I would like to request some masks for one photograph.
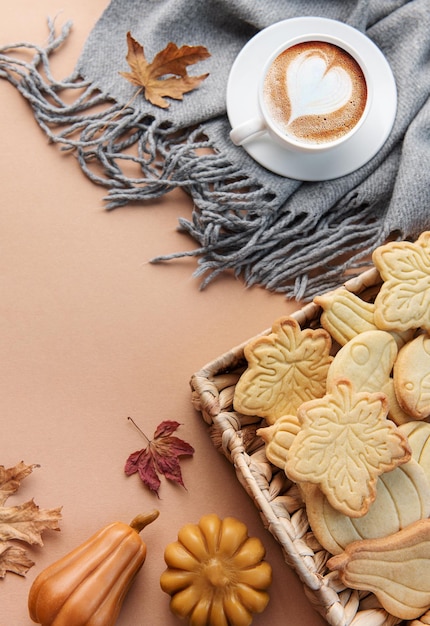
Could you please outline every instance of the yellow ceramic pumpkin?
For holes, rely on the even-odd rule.
[[[201,518],[198,524],[187,524],[179,532],[177,541],[168,545],[165,551],[165,559],[167,567],[160,580],[161,588],[171,596],[170,607],[173,613],[182,618],[186,618],[191,626],[248,626],[252,623],[253,614],[263,612],[269,600],[268,588],[271,583],[272,571],[268,562],[264,560],[265,552],[264,546],[258,538],[249,537],[246,525],[234,518],[228,517],[222,520],[213,513]]]

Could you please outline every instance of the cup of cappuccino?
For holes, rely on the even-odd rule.
[[[234,144],[241,145],[262,133],[267,133],[287,150],[311,153],[328,151],[348,141],[360,128],[365,120],[371,105],[373,88],[369,71],[364,62],[349,43],[333,35],[313,33],[300,36],[290,40],[277,49],[265,65],[258,85],[258,116],[242,122],[231,130],[230,137]]]

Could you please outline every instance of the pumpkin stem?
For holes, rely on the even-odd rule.
[[[137,533],[140,533],[142,529],[154,521],[159,515],[159,511],[155,509],[153,511],[146,513],[137,515],[131,522],[130,525]]]

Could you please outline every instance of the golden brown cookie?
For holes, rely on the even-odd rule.
[[[344,287],[341,287],[330,292],[315,297],[314,302],[323,309],[320,318],[322,327],[326,329],[335,340],[341,347],[361,333],[373,330],[378,330],[374,317],[374,313],[375,307],[374,303],[365,301],[357,295]],[[413,329],[402,332],[390,331],[399,349],[412,337]]]
[[[284,317],[275,322],[269,335],[256,338],[245,347],[244,352],[248,365],[235,387],[234,402],[235,410],[244,414],[265,417],[268,423],[272,424],[281,416],[296,413],[297,409],[303,402],[324,395],[326,387],[326,379],[328,368],[332,360],[330,355],[331,339],[328,333],[323,329],[301,329],[297,321],[291,317]]]
[[[332,554],[340,554],[352,541],[381,537],[398,531],[416,521],[430,516],[430,483],[423,468],[416,460],[412,459],[406,463],[379,476],[376,487],[376,498],[365,515],[359,518],[352,518],[341,513],[333,508],[318,487],[314,485],[304,491],[308,520],[314,534],[321,545]]]
[[[388,415],[398,427],[400,425],[408,422],[415,419],[404,411],[398,402],[394,387],[394,382],[391,376],[381,390],[387,397],[389,406],[389,411]]]
[[[355,392],[352,383],[345,378],[332,384],[330,391],[322,398],[307,402],[300,407],[298,415],[302,425],[289,450],[285,469],[288,476],[296,482],[307,482],[318,485],[334,508],[351,517],[360,517],[366,513],[376,496],[376,484],[378,476],[408,461],[411,455],[407,440],[391,420],[387,419],[388,403],[385,395],[381,393]]]
[[[332,382],[342,377],[349,379],[353,384],[355,391],[368,391],[372,392],[381,391],[389,379],[398,351],[396,342],[390,334],[384,331],[376,330],[371,330],[360,333],[350,340],[337,352],[329,369],[327,380],[327,389],[330,390]]]
[[[373,592],[387,612],[403,620],[411,620],[419,617],[430,608],[430,519],[422,519],[399,531],[386,537],[353,542],[344,552],[331,558],[327,563],[330,570],[337,571],[342,582],[349,588]]]
[[[398,353],[398,343],[391,333],[378,330],[369,330],[358,334],[349,341],[337,352],[329,369],[327,380],[327,388],[329,389],[332,381],[342,376],[349,378],[354,385],[356,391],[381,391],[387,396],[389,409],[388,415],[397,425],[408,421],[413,418],[401,408],[395,394],[393,381],[390,375]]]
[[[419,328],[430,329],[430,231],[423,233],[414,244],[407,241],[392,242],[377,248],[372,255],[372,259],[382,278],[383,283],[375,300],[374,320],[379,329],[400,331]]]
[[[344,345],[358,334],[370,330],[374,330],[377,328],[374,322],[374,305],[364,301],[357,295],[349,291],[343,286],[337,289],[315,297],[314,302],[323,309],[320,318],[321,324],[340,345]]]
[[[261,437],[266,444],[265,451],[267,459],[274,465],[284,470],[289,449],[295,437],[301,429],[299,418],[296,416],[288,415],[278,418],[274,424],[270,426],[261,428],[257,430],[257,435]]]
[[[430,336],[426,333],[419,335],[414,339],[408,343],[400,350],[394,366],[393,374],[394,386],[397,399],[403,410],[416,419],[420,420],[430,416]]]
[[[421,421],[412,421],[402,425],[398,428],[407,436],[412,453],[412,458],[416,460],[423,469],[429,481],[430,481],[430,423]]]

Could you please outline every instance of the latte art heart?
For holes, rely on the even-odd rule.
[[[364,75],[357,61],[346,51],[331,43],[314,41],[297,44],[283,51],[273,62],[267,73],[264,85],[264,99],[271,118],[283,134],[299,142],[319,144],[332,142],[346,135],[356,126],[364,111],[367,98],[367,87]]]
[[[340,65],[328,68],[326,59],[311,51],[302,56],[297,58],[288,66],[286,79],[291,109],[290,122],[299,117],[309,115],[323,115],[337,111],[347,104],[352,94],[352,82],[347,72]]]

